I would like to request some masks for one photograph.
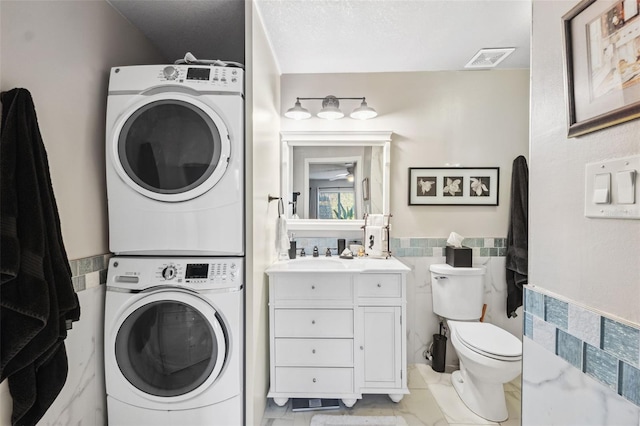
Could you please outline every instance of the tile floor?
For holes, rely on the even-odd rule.
[[[394,403],[385,395],[364,395],[350,410],[341,404],[341,409],[317,411],[292,412],[290,400],[284,407],[279,407],[269,398],[261,426],[309,426],[312,418],[315,414],[338,415],[346,414],[364,416],[402,416],[409,426],[449,426],[472,425],[499,425],[481,418],[470,411],[459,398],[450,381],[450,374],[434,372],[427,364],[413,364],[408,366],[408,386],[411,393],[405,396],[400,403]],[[512,382],[505,384],[505,389],[509,418],[500,426],[519,426],[521,417],[521,399],[520,376]]]

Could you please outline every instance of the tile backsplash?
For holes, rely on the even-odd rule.
[[[524,335],[559,357],[563,359],[586,375],[594,379],[640,408],[640,328],[620,322],[614,319],[572,303],[535,291],[535,287],[526,287],[524,306],[525,313],[524,326]]]
[[[444,256],[444,248],[447,244],[447,238],[395,238],[391,237],[389,243],[389,247],[391,252],[394,257],[437,257]],[[478,238],[465,238],[463,242],[464,246],[472,248],[472,253],[473,257],[502,257],[506,256],[506,238],[486,237]],[[333,255],[337,255],[337,238],[314,238],[296,237],[297,249],[304,248],[307,255],[311,254],[314,247],[318,247],[320,255],[324,255],[327,248],[331,249]],[[346,240],[348,247],[352,240]]]
[[[78,292],[107,283],[106,282],[108,263],[112,254],[108,253],[69,261],[72,274],[72,280],[75,292]]]

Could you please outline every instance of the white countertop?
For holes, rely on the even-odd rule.
[[[318,257],[308,256],[289,260],[276,261],[265,270],[267,274],[307,272],[356,273],[408,272],[411,269],[397,259],[392,257],[387,259],[363,258],[343,259],[339,257],[326,257],[322,256]]]

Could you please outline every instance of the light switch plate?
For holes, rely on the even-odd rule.
[[[640,186],[638,179],[640,168],[640,155],[586,164],[585,170],[585,216],[593,218],[628,219],[640,219]]]

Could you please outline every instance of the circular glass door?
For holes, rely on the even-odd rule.
[[[228,163],[229,152],[227,131],[221,119],[197,100],[181,100],[179,95],[170,98],[166,95],[138,106],[124,121],[117,135],[117,156],[124,173],[134,184],[134,188],[146,195],[159,199],[169,199],[176,195],[176,202],[184,199],[180,194],[193,193],[194,197],[211,188],[223,175]]]
[[[115,354],[117,363],[123,375],[134,387],[147,394],[162,397],[175,397],[195,391],[205,383],[215,380],[222,369],[226,357],[227,343],[220,319],[210,306],[212,312],[204,312],[195,305],[209,306],[197,298],[200,303],[193,304],[174,298],[156,299],[137,307],[127,315],[118,330],[115,341]]]

